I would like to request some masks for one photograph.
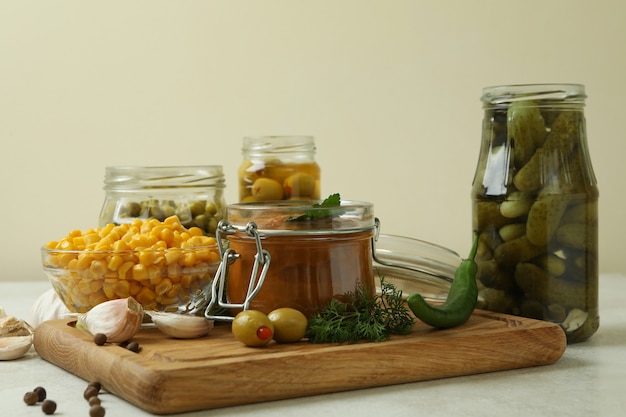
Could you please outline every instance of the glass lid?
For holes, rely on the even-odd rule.
[[[462,260],[456,252],[441,246],[413,238],[393,235],[380,234],[375,244],[373,264],[377,277],[384,277],[385,281],[392,284],[403,293],[404,298],[415,292],[419,292],[426,300],[437,302],[445,301],[456,270]]]

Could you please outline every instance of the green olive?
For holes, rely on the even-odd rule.
[[[291,343],[300,341],[305,335],[308,325],[308,321],[305,315],[298,310],[292,308],[284,307],[272,311],[268,315],[269,320],[274,324],[274,340],[280,343]]]
[[[269,178],[259,178],[252,184],[252,196],[258,201],[281,200],[283,197],[283,188],[281,184],[277,181]]]
[[[274,325],[270,320],[267,315],[257,310],[244,310],[236,315],[232,324],[232,332],[236,338],[247,346],[257,347],[266,345],[271,341],[274,335]]]
[[[316,185],[314,177],[308,174],[300,172],[290,176],[285,179],[283,185],[285,192],[288,197],[308,197],[313,195]]]

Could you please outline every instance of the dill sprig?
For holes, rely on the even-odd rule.
[[[347,292],[341,297],[332,299],[330,303],[318,313],[310,318],[307,333],[310,343],[356,343],[360,341],[379,342],[386,340],[393,334],[408,334],[414,323],[414,319],[409,312],[402,297],[402,291],[397,289],[393,284],[387,282],[381,277],[381,293],[372,296],[370,291],[361,284],[358,285],[354,292]]]

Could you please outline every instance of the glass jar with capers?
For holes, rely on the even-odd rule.
[[[277,200],[320,200],[320,168],[315,159],[315,145],[313,136],[259,136],[257,137],[244,137],[242,151],[244,159],[238,170],[239,190],[239,202],[257,202]]]
[[[121,224],[131,222],[135,218],[143,219],[154,218],[161,221],[173,215],[178,216],[182,224],[187,227],[200,227],[206,235],[215,236],[217,224],[224,216],[226,205],[223,193],[225,182],[222,166],[213,166],[158,166],[154,167],[114,166],[105,168],[105,199],[100,214],[99,223],[101,227],[109,223]]]
[[[480,234],[479,250],[476,257],[478,265],[479,308],[555,322],[564,329],[569,343],[583,341],[595,333],[599,325],[598,298],[598,190],[589,155],[583,109],[586,97],[584,86],[573,84],[541,84],[488,87],[484,89],[482,98],[484,114],[481,146],[472,191],[473,230]]]

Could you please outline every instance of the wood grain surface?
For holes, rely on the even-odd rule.
[[[141,329],[134,339],[142,348],[138,354],[114,344],[96,345],[88,334],[74,327],[71,319],[44,322],[35,330],[35,349],[42,358],[88,381],[100,381],[106,390],[151,413],[168,414],[389,385],[552,364],[561,357],[566,347],[566,336],[558,325],[536,320],[477,310],[465,325],[446,330],[435,330],[419,322],[410,335],[393,337],[386,342],[339,345],[302,342],[294,344],[271,344],[262,348],[251,348],[243,345],[232,336],[229,324],[219,324],[209,336],[200,339],[180,340],[169,338],[155,328]]]

